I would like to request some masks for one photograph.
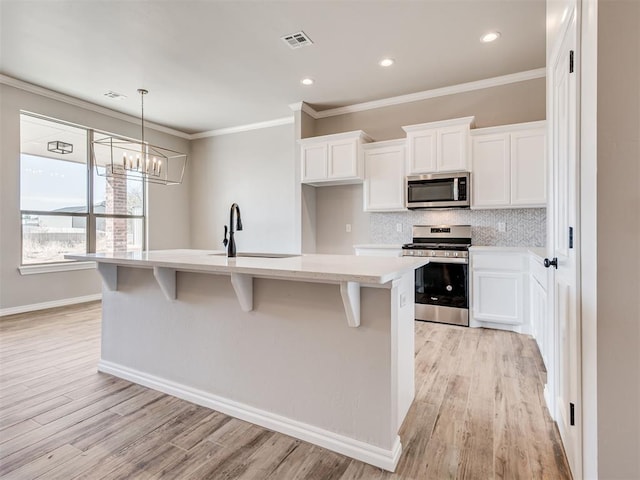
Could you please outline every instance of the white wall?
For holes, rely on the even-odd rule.
[[[235,236],[238,251],[296,253],[300,252],[300,232],[295,226],[300,224],[299,194],[296,201],[296,188],[300,188],[296,173],[294,124],[194,140],[192,144],[192,161],[190,167],[192,185],[190,201],[191,211],[191,235],[193,248],[222,249],[223,227],[229,224],[229,211],[232,203],[239,203],[244,229]]]
[[[0,310],[11,311],[19,307],[98,294],[101,290],[100,280],[95,270],[87,270],[29,275],[22,276],[18,270],[21,259],[20,181],[20,109],[84,126],[137,138],[140,132],[139,125],[6,85],[0,83]],[[189,227],[188,202],[189,178],[182,185],[168,187],[152,186],[149,191],[149,216],[150,248],[184,248],[189,246]],[[145,135],[149,141],[175,150],[188,152],[189,145],[188,140],[146,128]]]

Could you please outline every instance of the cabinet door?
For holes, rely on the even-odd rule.
[[[306,145],[302,146],[302,183],[318,180],[325,180],[327,177],[327,145],[323,143],[321,144]]]
[[[358,143],[356,139],[347,139],[347,140],[328,142],[328,179],[334,179],[356,177],[359,175],[358,166]]]
[[[542,129],[519,131],[511,134],[511,204],[525,206],[546,206],[546,166],[545,143],[545,133]]]
[[[469,136],[469,128],[466,124],[465,126],[455,126],[437,129],[437,170],[440,172],[453,171],[468,171],[467,147]]]
[[[523,286],[524,282],[522,273],[512,272],[482,271],[474,271],[473,276],[473,320],[514,325],[520,325],[524,323],[524,298]]]
[[[404,151],[404,147],[383,147],[372,149],[366,149],[364,155],[364,211],[396,211],[405,209],[405,198]]]
[[[530,295],[532,334],[536,341],[545,365],[549,365],[548,345],[549,345],[547,337],[548,331],[546,320],[547,296],[545,290],[536,279],[532,279],[530,286]]]
[[[493,135],[482,135],[474,136],[472,142],[472,207],[485,207],[508,206],[510,201],[510,165],[509,134],[495,134]]]
[[[437,167],[436,156],[437,143],[436,136],[436,130],[424,130],[426,131],[412,132],[407,135],[408,155],[408,174],[432,173],[436,171]]]

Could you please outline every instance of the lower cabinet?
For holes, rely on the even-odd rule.
[[[471,315],[470,326],[481,326],[509,330],[521,333],[531,333],[530,318],[528,308],[528,253],[521,251],[491,249],[476,251],[471,250],[470,258],[472,275],[471,296]]]
[[[539,257],[532,256],[530,260],[530,309],[532,334],[536,340],[542,357],[546,366],[551,365],[552,356],[553,332],[551,319],[548,319],[548,296],[547,292],[549,271],[543,266],[542,261]]]

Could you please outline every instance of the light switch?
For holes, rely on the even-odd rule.
[[[396,226],[396,230],[398,233],[402,233],[403,229],[403,227],[401,223],[397,223]]]
[[[497,223],[498,231],[503,233],[506,232],[506,223],[504,222],[499,222]]]
[[[351,224],[347,223],[345,227],[346,234],[347,233],[351,233]]]

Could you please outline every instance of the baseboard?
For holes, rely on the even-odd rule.
[[[103,294],[96,294],[83,296],[33,304],[0,309],[0,317],[35,311],[83,303],[101,300]]]
[[[209,393],[107,361],[101,360],[98,365],[98,370],[182,399],[220,412],[225,414],[302,440],[352,458],[356,459],[391,472],[395,471],[402,449],[399,436],[396,436],[392,449],[388,450],[317,427]]]

